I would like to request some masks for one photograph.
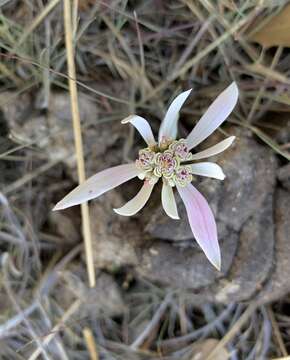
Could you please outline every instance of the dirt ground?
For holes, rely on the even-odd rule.
[[[131,359],[208,360],[290,359],[290,211],[290,123],[289,119],[290,59],[290,1],[180,0],[176,1],[80,0],[1,0],[0,5],[0,340],[0,359],[93,360]],[[134,196],[140,187],[140,180],[133,180],[89,202],[92,261],[97,285],[90,287],[87,271],[88,255],[84,248],[83,219],[78,206],[57,212],[51,211],[55,204],[78,184],[78,167],[80,160],[75,147],[71,105],[73,98],[71,86],[76,83],[86,175],[90,176],[103,169],[135,160],[143,141],[133,128],[119,122],[133,112],[148,119],[156,135],[169,103],[183,90],[194,89],[180,114],[179,133],[185,137],[219,93],[235,80],[239,89],[239,101],[226,123],[200,146],[200,151],[231,135],[237,136],[234,146],[213,159],[224,169],[227,178],[223,181],[199,177],[193,182],[209,201],[216,218],[222,255],[222,267],[220,273],[210,265],[193,238],[182,202],[177,200],[181,221],[174,221],[165,215],[160,203],[160,188],[156,190],[144,210],[131,217],[121,217],[112,211]],[[67,62],[74,58],[77,79],[72,78]],[[72,46],[71,59],[68,45],[70,37]]]

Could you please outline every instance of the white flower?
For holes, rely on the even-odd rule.
[[[156,142],[149,123],[143,118],[136,115],[132,115],[123,120],[123,124],[131,123],[139,132],[147,144],[145,149],[140,150],[138,158],[134,163],[116,166],[102,171],[91,177],[68,194],[52,210],[59,210],[82,203],[97,197],[108,191],[137,176],[143,181],[143,185],[137,195],[123,206],[113,211],[124,216],[130,216],[135,214],[144,207],[150,196],[155,185],[159,179],[163,180],[161,199],[164,210],[168,216],[174,219],[179,219],[173,190],[175,186],[185,206],[192,231],[195,238],[209,260],[219,270],[221,266],[221,258],[217,235],[216,223],[212,212],[205,198],[191,183],[194,174],[223,180],[225,176],[220,166],[210,162],[195,162],[197,161],[221,153],[231,145],[235,138],[231,136],[211,147],[198,153],[192,153],[191,150],[197,146],[217,129],[227,118],[237,103],[238,97],[238,89],[236,84],[232,83],[229,87],[224,90],[209,107],[197,124],[185,139],[176,140],[179,111],[190,94],[191,90],[186,91],[177,96],[171,104],[163,120],[159,131],[158,142]]]

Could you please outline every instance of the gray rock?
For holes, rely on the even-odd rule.
[[[93,202],[90,211],[92,233],[94,236],[93,247],[95,266],[99,268],[107,269],[111,271],[121,266],[138,265],[136,251],[137,251],[138,241],[142,236],[133,219],[123,218],[114,213],[113,208],[121,206],[122,198],[120,194],[117,190],[112,190],[111,192],[107,193],[101,198]]]
[[[281,189],[277,191],[275,202],[275,236],[276,234],[275,243],[275,252],[272,263],[272,271],[267,283],[259,295],[259,299],[263,302],[268,302],[276,300],[286,295],[290,290],[290,279],[289,277],[290,269],[290,218],[289,213],[290,193]]]
[[[275,238],[274,237],[273,210],[272,204],[273,200],[272,194],[268,194],[261,208],[250,218],[246,222],[240,231],[239,242],[239,246],[231,268],[228,273],[225,279],[219,284],[214,285],[212,290],[215,301],[227,303],[246,300],[252,297],[261,290],[264,284],[269,277],[273,262]]]
[[[223,254],[222,272],[216,271],[214,267],[209,264],[202,251],[196,247],[178,247],[174,246],[169,242],[156,240],[151,242],[151,246],[143,248],[139,252],[139,262],[136,270],[140,275],[165,286],[176,287],[182,289],[199,289],[200,287],[207,286],[220,279],[227,273],[232,263],[234,254],[236,253],[238,238],[237,234],[233,233],[221,243],[221,250]]]
[[[288,163],[288,164],[281,167],[279,169],[277,173],[278,180],[280,181],[282,185],[286,190],[290,191],[290,163]]]
[[[60,285],[56,290],[54,295],[61,305],[69,307],[76,298],[81,300],[82,304],[78,311],[76,318],[83,319],[89,316],[93,318],[100,316],[114,317],[123,313],[126,309],[121,290],[111,275],[99,271],[96,275],[96,284],[95,288],[87,288],[87,275],[83,267],[72,265],[67,271],[62,271],[59,275],[61,278]]]

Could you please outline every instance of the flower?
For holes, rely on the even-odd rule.
[[[232,111],[238,100],[238,86],[233,82],[216,98],[187,137],[188,138],[176,140],[179,111],[190,94],[191,89],[178,95],[170,105],[159,130],[158,142],[156,142],[149,124],[143,117],[132,115],[121,121],[125,124],[130,123],[137,129],[147,144],[147,147],[139,151],[138,159],[133,163],[116,166],[102,171],[94,175],[78,186],[56,204],[53,210],[64,209],[93,199],[131,179],[137,177],[143,181],[143,185],[137,195],[123,206],[113,210],[118,214],[125,216],[130,216],[135,214],[144,207],[149,198],[156,183],[162,179],[163,183],[161,194],[161,199],[164,210],[168,216],[174,219],[179,219],[173,188],[176,188],[185,206],[189,222],[193,235],[210,262],[219,270],[221,266],[221,258],[217,235],[217,229],[213,213],[203,195],[191,184],[194,175],[204,176],[222,180],[226,178],[220,166],[211,162],[195,162],[220,153],[227,149],[233,142],[235,137],[231,136],[211,147],[198,153],[192,153],[191,151],[218,128],[226,119]]]

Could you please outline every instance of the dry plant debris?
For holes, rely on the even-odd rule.
[[[269,15],[269,19],[264,19],[259,23],[255,23],[255,29],[249,37],[249,40],[257,42],[266,48],[275,46],[279,46],[290,47],[290,4],[287,4],[278,14],[274,14]]]
[[[63,0],[5,0],[0,2],[0,184],[0,358],[4,360],[61,359],[193,360],[200,356],[215,360],[220,356],[232,359],[287,359],[290,353],[289,272],[289,157],[290,143],[289,120],[290,90],[288,1],[212,1],[208,0],[150,1],[139,0],[83,1],[72,0],[72,31],[85,162],[88,176],[107,167],[130,161],[140,144],[140,138],[120,125],[119,121],[134,112],[152,119],[155,134],[167,106],[178,93],[192,87],[193,99],[183,109],[180,130],[184,136],[216,96],[232,81],[237,82],[241,95],[239,106],[229,120],[230,126],[221,130],[225,134],[237,132],[244,154],[234,151],[238,166],[233,166],[235,158],[223,159],[232,174],[243,173],[218,190],[209,181],[200,185],[216,201],[215,208],[224,207],[220,197],[223,192],[230,199],[239,185],[244,197],[236,200],[241,212],[230,207],[231,212],[219,211],[222,236],[229,241],[221,243],[227,250],[227,271],[217,279],[200,258],[198,250],[187,245],[192,241],[184,228],[171,228],[171,233],[156,240],[164,221],[156,216],[154,198],[142,223],[135,217],[129,224],[108,216],[111,206],[117,206],[134,195],[135,184],[125,187],[120,195],[113,194],[91,207],[96,278],[96,288],[90,289],[87,284],[86,265],[80,235],[80,212],[74,209],[57,218],[51,216],[50,211],[57,200],[77,184],[76,158],[73,145],[63,17]],[[168,270],[182,271],[182,253],[191,254],[188,279],[198,287],[193,290],[161,285],[160,281],[173,273]],[[172,255],[165,271],[155,272],[158,246]],[[246,253],[249,257],[253,271],[244,263]],[[77,230],[76,236],[68,231],[64,234],[66,226]],[[245,153],[253,155],[253,162],[242,157]],[[269,192],[261,194],[261,184]],[[144,243],[148,251],[140,252]],[[263,239],[270,239],[264,248]],[[216,288],[209,286],[209,282],[216,283]]]

